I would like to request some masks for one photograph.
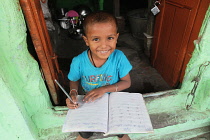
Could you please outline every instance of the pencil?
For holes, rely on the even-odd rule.
[[[72,103],[76,104],[75,101],[74,103],[72,99],[65,90],[59,83],[55,78],[56,85],[57,84],[66,95],[70,100]]]

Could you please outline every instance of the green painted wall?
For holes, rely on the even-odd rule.
[[[182,88],[182,93],[189,93],[193,87],[195,83],[191,81],[197,76],[200,75],[200,80],[198,84],[197,89],[195,93],[195,99],[194,106],[202,110],[209,110],[210,108],[210,63],[210,47],[209,49],[210,43],[210,8],[209,8],[206,14],[205,20],[203,21],[203,25],[200,31],[199,37],[201,38],[200,40],[196,40],[194,41],[195,47],[192,58],[188,64],[186,71],[185,77]],[[203,65],[203,66],[200,65],[204,64]]]
[[[1,100],[0,105],[0,121],[1,123],[0,128],[1,132],[0,139],[5,140],[13,140],[17,139],[26,140],[32,140],[33,138],[37,139],[40,130],[48,128],[56,127],[60,126],[63,122],[63,118],[58,115],[54,115],[54,113],[52,109],[53,107],[50,101],[49,95],[44,82],[41,76],[37,62],[31,57],[27,49],[26,38],[26,26],[24,18],[18,0],[0,0],[0,15],[3,17],[0,21],[0,35],[1,33],[0,42],[0,97]]]
[[[0,14],[1,18],[0,23],[0,97],[0,105],[0,139],[5,140],[38,140],[57,139],[61,140],[66,139],[75,139],[76,134],[72,133],[62,133],[61,128],[65,118],[66,113],[65,108],[52,106],[47,89],[40,73],[38,64],[28,53],[26,41],[26,24],[18,0],[0,0]],[[180,132],[182,137],[190,137],[210,131],[210,130],[204,128],[210,125],[209,111],[210,107],[210,66],[207,66],[205,70],[202,74],[195,95],[195,99],[190,110],[185,110],[185,102],[188,94],[191,90],[194,84],[192,80],[198,73],[200,65],[210,60],[209,48],[210,40],[210,9],[209,9],[200,33],[202,37],[200,42],[195,42],[196,47],[191,60],[187,68],[183,84],[180,90],[161,92],[158,93],[145,95],[146,104],[152,120],[155,130],[155,134],[131,134],[130,136],[132,140],[139,139],[157,139],[166,138],[172,135],[175,138],[180,139]],[[157,94],[164,94],[160,96],[153,96]],[[105,138],[110,140],[113,138]],[[191,132],[189,135],[188,129]]]

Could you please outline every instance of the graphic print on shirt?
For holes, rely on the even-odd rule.
[[[83,76],[83,80],[81,81],[84,81],[83,88],[86,92],[92,90],[92,89],[108,85],[110,85],[110,81],[112,80],[112,75],[104,74],[98,74],[100,75],[95,75]]]

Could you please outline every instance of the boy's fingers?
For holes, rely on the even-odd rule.
[[[99,98],[100,96],[97,94],[93,94],[91,95],[87,98],[83,101],[89,102],[92,102]]]
[[[88,102],[93,99],[91,98],[94,97],[95,94],[91,92],[92,93],[88,93],[87,96],[86,94],[83,100],[84,101]]]
[[[71,109],[75,109],[79,107],[80,106],[76,105],[72,104],[74,105],[67,105],[67,107]]]
[[[77,109],[79,107],[77,106],[66,106],[70,109]]]
[[[85,95],[83,99],[83,101],[87,101],[89,97],[91,94],[92,93],[89,93]]]
[[[67,105],[70,104],[70,101],[67,97],[66,99],[66,103]]]
[[[70,101],[71,100],[67,98],[66,101],[67,107],[71,109],[75,109],[79,107],[78,104],[74,104]]]
[[[98,96],[94,96],[91,98],[91,102],[96,101],[94,100],[98,99]]]

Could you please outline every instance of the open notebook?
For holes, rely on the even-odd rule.
[[[85,103],[82,101],[83,97],[82,95],[78,95],[78,101],[81,106],[77,109],[70,109],[67,114],[65,122],[62,129],[63,132],[104,132],[105,135],[112,134],[117,134],[140,133],[146,133],[153,132],[153,128],[150,119],[149,114],[148,114],[142,94],[138,93],[115,92],[109,93],[111,94],[106,94],[102,97],[93,102],[89,103]]]

